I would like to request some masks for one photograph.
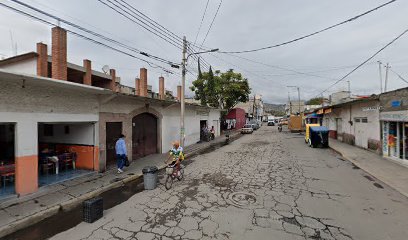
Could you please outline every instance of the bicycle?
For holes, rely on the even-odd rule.
[[[177,168],[176,164],[171,165],[166,167],[166,172],[167,176],[165,182],[165,187],[167,190],[171,189],[174,179],[178,178],[176,179],[179,181],[181,181],[184,177],[184,167],[181,163],[180,166],[180,171],[179,169],[180,174],[177,173]]]

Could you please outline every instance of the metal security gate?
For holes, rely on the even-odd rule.
[[[122,122],[107,122],[106,125],[106,165],[113,165],[116,163],[116,159],[115,144],[119,137],[122,132]]]
[[[132,119],[132,143],[133,141],[132,149],[132,153],[133,159],[137,159],[148,155],[157,153],[158,146],[157,141],[157,119],[154,115],[147,113],[143,113],[136,116]]]
[[[368,149],[368,137],[367,122],[367,118],[354,118],[354,131],[355,141],[355,145],[364,148]]]

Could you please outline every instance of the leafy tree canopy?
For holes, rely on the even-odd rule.
[[[316,97],[318,98],[312,98],[306,102],[306,105],[320,105],[322,104],[322,100],[324,100],[320,97]]]
[[[200,73],[197,80],[193,81],[193,86],[189,88],[195,93],[195,99],[200,100],[202,105],[209,105],[209,106],[228,110],[233,108],[237,103],[242,102],[246,102],[249,100],[250,88],[247,79],[243,77],[241,73],[236,73],[231,69],[223,73],[217,70],[214,74],[210,66],[209,72]]]

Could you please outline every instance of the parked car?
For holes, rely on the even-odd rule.
[[[247,124],[242,127],[244,128],[241,128],[241,133],[244,134],[252,134],[254,130],[253,127],[253,125],[251,124]]]
[[[275,126],[275,122],[273,121],[268,121],[267,125],[270,126]]]
[[[254,130],[258,130],[260,128],[261,124],[260,124],[256,121],[252,121],[248,123],[251,125],[252,125],[253,129]]]

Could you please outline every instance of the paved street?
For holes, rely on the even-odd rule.
[[[162,183],[157,190],[143,192],[135,195],[125,202],[105,212],[104,218],[92,224],[82,223],[74,228],[53,237],[53,239],[245,239],[379,239],[408,239],[408,199],[351,164],[329,149],[311,149],[303,141],[303,136],[284,132],[279,133],[276,127],[264,126],[253,134],[244,136],[231,144],[213,152],[195,157],[187,167],[185,179],[181,182],[176,182],[171,190],[166,191]]]

